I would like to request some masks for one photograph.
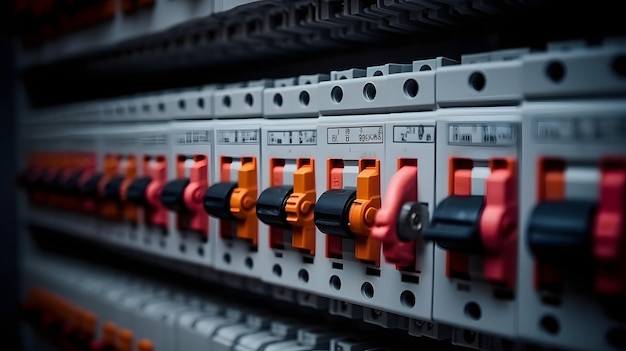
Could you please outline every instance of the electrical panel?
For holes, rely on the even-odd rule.
[[[226,83],[143,93],[28,110],[19,121],[18,219],[26,254],[22,294],[25,319],[35,332],[60,345],[72,344],[82,350],[362,350],[399,349],[396,342],[380,343],[396,333],[421,347],[496,350],[564,349],[569,350],[621,350],[625,346],[626,315],[621,302],[626,294],[626,227],[626,78],[626,42],[620,38],[603,38],[600,43],[554,42],[543,49],[519,48],[467,53],[456,59],[439,56],[349,68],[345,63],[332,70],[313,73],[303,68],[298,74]],[[148,278],[107,265],[48,254],[38,243],[56,239],[74,241],[141,261],[158,269],[195,278],[202,286],[177,285],[173,278]],[[341,11],[372,18],[388,14],[398,20],[412,8],[438,8],[439,2],[398,1],[360,9],[355,1]],[[327,318],[360,325],[358,336],[323,325]],[[404,28],[410,21],[388,22],[383,28]],[[269,311],[279,303],[294,311]],[[361,23],[358,33],[376,34]],[[306,321],[306,310],[322,319]],[[211,296],[211,289],[227,292]],[[224,1],[222,12],[233,7]]]

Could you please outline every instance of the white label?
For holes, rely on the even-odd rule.
[[[218,130],[218,138],[217,142],[220,144],[255,144],[259,143],[259,131],[256,129],[251,129],[247,130]]]
[[[435,125],[408,125],[406,126],[393,126],[393,141],[396,143],[435,143]]]
[[[317,130],[294,130],[292,131],[268,131],[267,140],[267,145],[284,145],[288,146],[293,145],[317,145]]]
[[[622,141],[626,139],[626,118],[600,118],[593,116],[589,116],[584,118],[556,119],[542,119],[535,122],[535,134],[537,139],[552,142],[607,142]]]
[[[175,142],[178,144],[206,144],[210,143],[211,139],[209,131],[203,130],[195,130],[193,131],[187,131],[179,133],[175,137]]]
[[[477,145],[486,146],[490,145],[499,146],[516,144],[517,138],[517,129],[516,124],[510,123],[457,123],[453,124],[449,124],[448,139],[448,144],[453,145]]]
[[[327,128],[327,144],[368,144],[383,143],[383,126],[365,126],[361,127],[347,127]]]

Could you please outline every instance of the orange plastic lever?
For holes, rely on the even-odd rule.
[[[593,251],[597,265],[594,286],[595,292],[601,295],[623,295],[626,291],[626,185],[626,158],[607,158],[601,161],[601,175],[599,204],[593,231]]]
[[[304,250],[311,254],[315,254],[315,235],[316,231],[314,221],[314,208],[316,199],[315,182],[315,174],[314,159],[310,159],[309,163],[302,165],[298,164],[298,168],[294,174],[294,183],[293,192],[287,200],[285,207],[287,214],[287,221],[293,226],[292,233],[292,247],[299,249]],[[301,163],[300,159],[297,163]]]
[[[194,158],[194,163],[190,170],[189,183],[184,191],[183,197],[185,205],[192,213],[190,221],[190,229],[204,235],[208,235],[208,217],[204,210],[203,203],[203,198],[208,186],[208,162],[206,157],[202,155],[196,155]]]
[[[135,155],[128,158],[124,171],[124,179],[120,187],[120,198],[125,201],[127,194],[127,190],[130,185],[137,176],[137,161]],[[124,218],[129,221],[133,222],[133,223],[137,221],[137,206],[131,203],[124,203]]]
[[[380,248],[381,242],[369,235],[372,227],[373,227],[377,211],[381,207],[380,184],[380,160],[359,160],[359,173],[357,177],[357,185],[356,198],[351,206],[349,214],[349,225],[352,232],[356,235],[355,252],[355,257],[360,260],[373,262],[378,266],[380,262]]]
[[[133,333],[128,329],[122,329],[119,333],[116,340],[115,346],[115,350],[118,351],[133,351]]]
[[[483,276],[487,281],[504,286],[510,289],[515,287],[516,274],[518,219],[518,205],[517,182],[516,160],[512,158],[505,159],[492,159],[488,162],[492,171],[486,181],[485,192],[485,206],[480,219],[479,228],[482,243],[485,249],[483,261]]]
[[[417,190],[418,170],[416,166],[402,166],[394,175],[389,182],[384,201],[381,207],[376,214],[374,226],[371,231],[371,236],[376,239],[382,241],[383,251],[383,255],[388,262],[394,264],[398,267],[407,267],[415,264],[416,254],[416,241],[410,241],[406,242],[400,240],[397,234],[397,226],[398,216],[404,203],[417,201]]]
[[[137,351],[152,351],[154,350],[154,346],[152,342],[150,340],[146,339],[140,339],[137,346]]]
[[[241,159],[242,165],[238,172],[238,187],[233,190],[230,200],[230,211],[236,218],[236,233],[237,237],[251,241],[255,246],[258,241],[258,225],[255,207],[258,195],[257,178],[257,162],[255,157],[245,157]]]

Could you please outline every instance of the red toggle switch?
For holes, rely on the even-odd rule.
[[[283,185],[283,174],[285,163],[284,159],[271,158],[270,161],[270,186],[278,186]],[[270,247],[275,248],[284,248],[283,237],[283,230],[274,226],[270,226],[269,229],[270,243]]]
[[[371,235],[376,239],[381,241],[383,246],[383,254],[387,262],[394,264],[399,268],[406,267],[414,267],[416,258],[416,241],[402,241],[397,234],[398,229],[397,226],[399,213],[404,203],[417,201],[417,188],[418,170],[416,165],[405,165],[400,167],[392,178],[389,183],[382,207],[377,212],[374,226],[371,231]]]
[[[518,221],[518,206],[516,166],[516,159],[492,159],[488,162],[492,171],[486,181],[485,192],[485,206],[481,215],[479,228],[482,242],[485,252],[483,260],[483,276],[487,281],[513,289],[515,285],[516,273]]]
[[[208,217],[204,210],[203,203],[203,198],[208,186],[208,181],[207,177],[208,171],[208,165],[207,158],[202,155],[194,155],[194,163],[190,171],[189,183],[185,189],[183,197],[185,205],[191,213],[189,228],[204,235],[208,235]]]
[[[593,252],[597,265],[594,283],[595,292],[602,295],[624,295],[626,291],[626,235],[625,231],[626,225],[626,158],[607,158],[601,161],[601,172],[599,204],[593,231]]]
[[[167,181],[167,162],[166,158],[162,156],[158,156],[155,161],[154,165],[151,167],[148,161],[145,165],[144,174],[150,174],[151,180],[146,190],[146,198],[147,202],[150,207],[149,215],[150,215],[149,221],[153,224],[167,229],[168,221],[168,215],[167,208],[165,208],[160,200],[161,193]]]

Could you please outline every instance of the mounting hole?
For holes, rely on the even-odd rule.
[[[364,298],[369,299],[373,298],[374,294],[374,288],[372,284],[368,282],[366,282],[362,284],[361,289],[361,293]]]
[[[231,262],[231,257],[229,253],[225,253],[223,256],[223,261],[228,264],[232,263]]]
[[[414,293],[408,290],[406,290],[401,293],[400,298],[401,303],[404,307],[408,308],[412,308],[415,306],[416,300]]]
[[[179,109],[184,110],[186,108],[186,104],[185,100],[181,100],[183,99],[179,100],[178,103]]]
[[[278,277],[281,277],[282,275],[282,269],[280,265],[276,264],[275,264],[272,269],[273,274]]]
[[[566,70],[564,65],[562,62],[558,61],[550,61],[546,67],[546,71],[545,72],[549,79],[556,83],[557,83],[561,82],[564,78],[566,74]]]
[[[468,344],[472,344],[477,341],[476,340],[477,337],[475,332],[467,330],[464,330],[463,335],[463,337],[464,341]]]
[[[150,110],[150,106],[149,104],[145,104],[142,106],[142,110],[145,112],[149,112]]]
[[[465,305],[464,309],[465,315],[472,319],[477,320],[481,319],[481,314],[482,314],[480,306],[475,302],[470,302]]]
[[[204,109],[204,100],[203,98],[198,98],[197,103],[197,104],[200,109]]]
[[[405,95],[410,98],[414,98],[417,96],[419,88],[418,82],[414,79],[409,79],[404,82],[403,90]]]
[[[419,69],[419,71],[431,71],[432,69],[430,65],[424,64],[426,65],[422,65]]]
[[[376,88],[374,84],[372,83],[368,83],[364,86],[363,91],[363,95],[366,101],[372,101],[375,99],[376,95]]]
[[[253,262],[252,258],[248,257],[247,257],[244,262],[245,266],[249,269],[252,269],[253,267]]]
[[[612,68],[615,73],[619,76],[622,77],[626,77],[626,55],[620,55],[613,59],[612,64]]]
[[[254,102],[253,96],[249,93],[247,94],[246,94],[244,99],[246,104],[249,106],[252,106]]]
[[[607,333],[606,338],[608,343],[613,347],[617,349],[626,349],[626,331],[625,329],[617,328],[611,328]]]
[[[283,103],[283,100],[282,95],[277,93],[278,94],[275,94],[273,99],[274,103],[277,107],[281,107]]]
[[[560,326],[558,320],[554,317],[550,315],[546,315],[541,318],[539,322],[541,329],[549,334],[553,335],[557,335],[558,334],[560,330]]]
[[[338,291],[341,289],[341,280],[338,276],[334,275],[330,277],[330,286],[333,290]]]
[[[310,96],[308,92],[306,91],[301,91],[299,95],[299,100],[301,104],[302,105],[307,107],[310,102]]]
[[[486,84],[486,79],[483,73],[481,72],[475,72],[470,75],[469,79],[469,83],[472,88],[477,91],[482,91],[484,88]]]
[[[224,95],[222,102],[225,107],[231,107],[231,100],[230,96],[226,95],[225,97]]]
[[[186,251],[186,246],[184,244],[180,244],[179,247],[180,252],[183,253]]]
[[[198,247],[197,252],[199,256],[204,256],[204,248],[202,247]]]
[[[308,271],[304,269],[300,269],[298,273],[298,276],[299,280],[305,283],[308,283],[309,279],[309,275]]]
[[[334,103],[339,103],[342,101],[343,97],[343,91],[341,87],[339,86],[334,86],[331,90],[331,98]]]
[[[383,72],[380,70],[378,70],[374,72],[373,76],[383,76]]]
[[[157,106],[159,111],[162,112],[166,111],[165,110],[165,104],[163,103],[159,103]]]

